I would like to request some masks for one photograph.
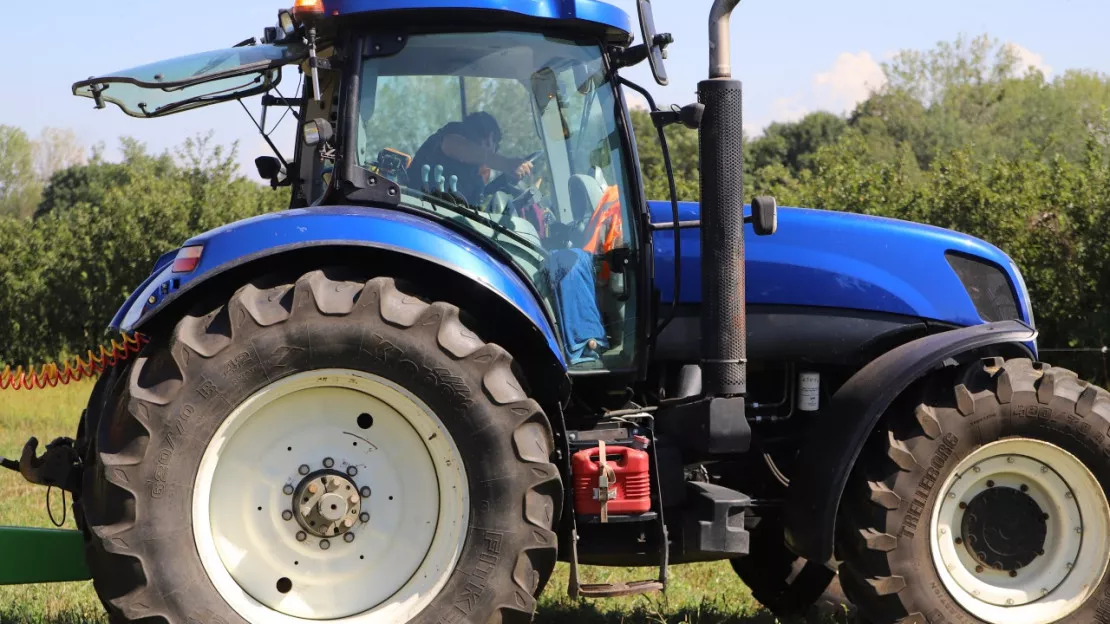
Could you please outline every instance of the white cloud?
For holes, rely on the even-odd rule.
[[[1035,53],[1027,48],[1015,43],[1007,43],[1006,47],[1018,60],[1019,73],[1024,74],[1029,68],[1033,68],[1043,73],[1045,77],[1050,77],[1054,69],[1044,61],[1043,55]]]
[[[817,74],[813,79],[813,88],[819,107],[838,113],[846,111],[870,96],[872,92],[882,87],[887,82],[881,66],[866,50],[855,54],[848,52],[840,53],[830,70]]]
[[[838,55],[831,67],[814,75],[808,86],[788,96],[777,97],[772,101],[768,117],[751,124],[759,130],[748,132],[753,136],[759,134],[769,123],[796,121],[817,110],[830,111],[839,114],[849,111],[885,84],[886,80],[881,65],[866,50],[857,53],[845,52]]]

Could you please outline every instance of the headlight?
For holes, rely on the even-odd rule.
[[[1015,319],[1020,319],[1018,295],[1006,272],[999,266],[983,259],[950,251],[945,256],[967,291],[978,313],[983,320],[990,322]]]

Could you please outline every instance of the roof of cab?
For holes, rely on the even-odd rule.
[[[578,20],[595,23],[627,33],[631,33],[631,22],[629,16],[619,8],[598,0],[324,0],[328,15],[340,16],[368,12],[429,9],[490,10],[514,13],[530,18],[557,20]]]

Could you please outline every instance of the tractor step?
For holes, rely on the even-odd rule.
[[[85,561],[83,536],[79,531],[17,527],[0,527],[0,575],[0,585],[11,585],[79,581],[91,579],[91,575]]]
[[[687,482],[690,509],[684,518],[683,531],[684,548],[689,552],[732,558],[748,554],[750,536],[745,526],[745,512],[751,505],[751,498],[747,495],[719,485],[701,482]]]
[[[584,598],[608,598],[644,594],[664,590],[664,584],[657,580],[647,580],[605,584],[583,584],[578,587],[578,596]]]

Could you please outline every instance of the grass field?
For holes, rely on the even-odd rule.
[[[777,621],[757,604],[726,563],[672,567],[672,581],[667,594],[598,601],[573,601],[566,596],[567,568],[561,563],[542,600],[536,622],[542,624],[611,624],[645,622],[664,624],[715,624],[719,623],[770,624]],[[18,457],[23,443],[34,434],[44,443],[56,437],[73,435],[77,421],[92,386],[87,383],[70,387],[32,392],[0,392],[0,456]],[[0,588],[0,624],[107,624],[90,582],[22,587]],[[45,490],[26,483],[16,474],[5,471],[0,476],[0,525],[52,527],[45,509]],[[655,570],[616,570],[601,568],[585,568],[586,579],[595,582],[611,579],[649,578]],[[855,621],[841,614],[813,616],[811,621],[848,623]],[[68,528],[75,528],[71,516],[67,521]],[[55,510],[60,499],[56,495]]]

